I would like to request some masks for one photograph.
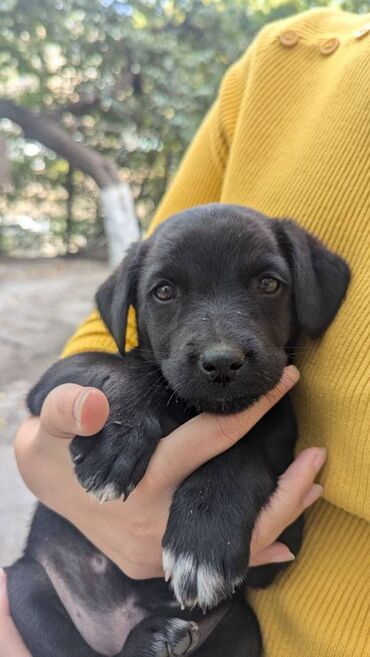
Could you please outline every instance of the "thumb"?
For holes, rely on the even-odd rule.
[[[247,433],[299,380],[299,373],[296,367],[290,366],[284,369],[282,376],[276,387],[246,410],[239,413],[227,415],[216,415],[205,413],[195,417],[161,440],[151,460],[141,485],[145,485],[152,489],[161,490],[166,488],[172,491],[192,472],[209,460],[228,449]]]
[[[68,453],[61,441],[53,441],[53,438],[72,439],[75,435],[86,436],[94,435],[105,425],[109,412],[109,402],[103,393],[97,389],[84,387],[74,384],[64,384],[52,390],[46,398],[41,410],[40,418],[30,417],[23,421],[16,435],[14,446],[18,469],[27,486],[33,491],[37,489],[35,482],[35,477],[40,478],[40,449],[44,457],[55,459],[57,449],[61,458],[71,465]],[[35,467],[30,467],[31,463],[35,463]]]
[[[80,386],[76,384],[63,384],[51,391],[45,400],[40,414],[40,432],[56,437],[70,439],[77,434],[84,436],[94,435],[103,427],[109,414],[109,404],[107,399],[101,391],[95,388]]]

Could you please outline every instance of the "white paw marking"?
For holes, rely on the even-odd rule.
[[[162,557],[162,561],[163,569],[165,573],[166,577],[166,581],[169,579],[174,567],[175,559],[171,551],[167,549],[163,549]]]
[[[106,485],[93,491],[93,494],[99,499],[100,503],[104,503],[104,502],[113,500],[120,496],[117,488],[115,484],[110,483]]]
[[[168,625],[171,630],[175,631],[179,630],[180,631],[186,626],[188,625],[188,622],[181,619],[175,618],[174,619],[170,619]]]
[[[202,563],[197,570],[197,580],[198,602],[199,605],[202,609],[211,608],[215,606],[223,599],[227,596],[226,584],[223,576],[215,571],[215,569],[210,566]]]
[[[195,606],[196,602],[197,601],[184,596],[184,590],[188,581],[193,581],[196,576],[196,565],[192,555],[183,555],[175,561],[172,573],[172,578],[171,585],[175,595],[181,604],[182,608],[186,606],[191,607]]]
[[[197,565],[193,556],[189,554],[183,554],[177,560],[171,551],[167,549],[163,551],[163,566],[166,576],[166,582],[171,576],[171,587],[182,608],[194,608],[197,604],[203,611],[213,608],[235,591],[236,587],[244,582],[245,576],[240,576],[236,578],[231,582],[231,586],[227,586],[224,576],[220,573],[212,566],[208,564],[203,564]],[[195,599],[191,598],[186,593],[187,585],[193,583],[195,578],[197,593]]]

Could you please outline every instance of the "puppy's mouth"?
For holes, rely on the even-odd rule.
[[[206,412],[216,414],[230,414],[239,412],[246,409],[252,405],[262,397],[264,393],[259,394],[261,395],[245,396],[228,400],[216,399],[212,400],[206,399],[200,399],[192,401],[188,400],[196,409],[197,413],[201,413]]]
[[[282,368],[274,372],[270,372],[264,376],[258,374],[249,381],[238,383],[231,383],[226,385],[222,382],[218,383],[199,385],[199,382],[192,381],[190,377],[187,383],[175,381],[171,381],[169,376],[166,378],[179,403],[184,403],[187,407],[191,407],[195,409],[197,413],[206,412],[216,414],[229,414],[239,412],[246,409],[252,405],[262,397],[270,392],[277,385],[282,373]]]

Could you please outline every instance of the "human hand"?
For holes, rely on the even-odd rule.
[[[16,440],[16,453],[20,471],[27,485],[41,501],[71,522],[122,570],[130,577],[140,579],[163,576],[161,546],[173,493],[187,476],[205,462],[229,448],[238,440],[298,381],[299,375],[296,368],[290,366],[285,369],[281,380],[274,390],[245,411],[234,415],[222,416],[203,414],[194,418],[160,441],[144,477],[125,503],[117,500],[101,505],[94,497],[87,495],[75,478],[67,444],[76,433],[85,436],[94,435],[104,424],[110,411],[104,394],[93,388],[86,389],[74,384],[66,384],[53,390],[46,399],[40,417],[26,420],[18,432]],[[308,505],[320,496],[323,487],[314,483],[315,476],[325,459],[325,452],[318,448],[309,448],[301,453],[282,477],[277,491],[271,503],[258,520],[252,540],[250,565],[287,561],[294,558],[286,546],[275,541],[283,529],[296,519]]]
[[[31,657],[30,653],[27,649],[11,617],[8,602],[6,576],[5,572],[0,569],[0,657]]]

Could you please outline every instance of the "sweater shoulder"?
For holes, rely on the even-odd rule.
[[[300,37],[309,41],[317,41],[318,39],[341,35],[351,34],[370,20],[370,14],[355,14],[332,8],[316,8],[292,16],[269,23],[262,29],[257,37],[255,45],[257,49],[262,48],[279,38],[282,33],[288,31],[293,31]]]
[[[257,34],[242,56],[230,67],[224,78],[224,82],[227,86],[231,80],[236,88],[245,83],[247,76],[255,61],[261,62],[261,57],[280,37],[285,31],[294,31],[303,42],[310,42],[316,44],[322,39],[337,36],[353,36],[355,31],[370,22],[370,14],[355,14],[332,8],[316,8],[268,23]]]

